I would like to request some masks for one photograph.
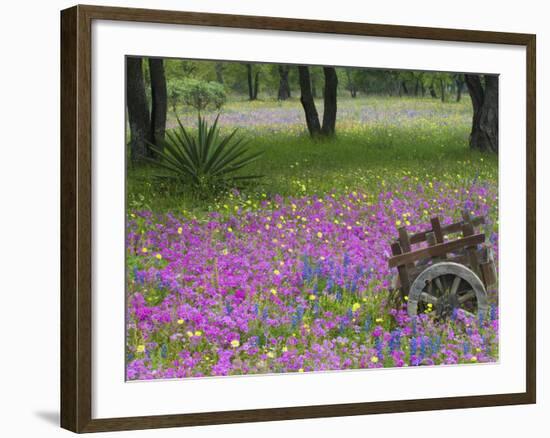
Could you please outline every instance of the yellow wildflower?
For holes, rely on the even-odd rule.
[[[184,322],[184,320],[182,319],[178,319],[177,322],[177,324],[182,325]]]
[[[142,254],[143,253],[147,253],[148,252],[148,248],[144,247],[141,249]]]
[[[163,259],[162,258],[162,255],[159,253],[158,253],[154,256],[159,260]]]
[[[183,229],[182,227],[178,227],[177,232],[178,234],[182,234],[183,230]]]
[[[354,303],[352,306],[352,311],[354,312],[360,309],[361,305],[360,303]]]
[[[240,346],[240,344],[239,340],[232,340],[231,342],[231,346],[234,348],[236,348]]]
[[[377,363],[379,360],[380,359],[376,356],[372,356],[371,359],[370,359],[372,363]]]
[[[310,294],[308,298],[310,298],[308,299],[312,301],[316,300],[317,297],[313,294]]]

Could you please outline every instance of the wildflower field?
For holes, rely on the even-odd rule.
[[[195,197],[182,188],[152,177],[158,171],[148,164],[128,168],[127,191],[127,318],[126,372],[128,380],[297,372],[491,362],[498,360],[498,291],[489,289],[490,314],[480,320],[459,312],[444,320],[435,319],[429,308],[413,320],[407,314],[405,303],[395,306],[388,300],[397,270],[388,268],[391,241],[396,237],[396,228],[404,225],[412,232],[428,228],[431,216],[439,215],[444,224],[459,220],[461,209],[488,218],[482,229],[498,256],[498,157],[471,151],[467,146],[472,114],[470,100],[446,103],[427,98],[360,97],[339,100],[336,138],[319,142],[308,138],[299,100],[230,102],[219,116],[222,131],[236,126],[250,141],[250,148],[265,152],[249,171],[263,176],[252,184],[207,198]],[[182,114],[181,122],[192,124],[197,114]],[[176,126],[176,120],[169,117],[168,126]],[[205,113],[210,120],[216,115]]]

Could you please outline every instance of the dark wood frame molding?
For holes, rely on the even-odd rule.
[[[325,21],[282,18],[89,6],[80,5],[61,11],[61,427],[76,432],[90,432],[281,420],[447,409],[536,403],[536,397],[536,227],[536,172],[536,117],[536,35],[527,34]],[[109,20],[306,32],[501,44],[525,46],[527,55],[526,69],[527,85],[526,95],[527,109],[527,239],[526,252],[527,256],[526,391],[521,393],[313,406],[119,418],[92,419],[92,325],[91,252],[92,244],[91,187],[92,167],[91,144],[91,24],[93,20]]]

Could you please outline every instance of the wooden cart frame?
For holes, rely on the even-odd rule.
[[[459,309],[471,314],[474,307],[481,318],[488,310],[487,289],[496,284],[497,278],[491,245],[486,243],[485,233],[476,233],[476,227],[486,223],[485,217],[472,217],[466,210],[462,214],[462,221],[442,226],[439,217],[432,217],[430,229],[410,235],[405,227],[398,228],[398,237],[391,246],[393,256],[389,260],[389,268],[397,268],[395,289],[399,289],[402,300],[408,301],[407,308],[410,316],[417,315],[419,308],[423,311],[435,311],[437,316],[444,317]],[[461,236],[455,239],[445,240],[450,234],[460,234]],[[420,248],[415,250],[414,246],[419,244]]]

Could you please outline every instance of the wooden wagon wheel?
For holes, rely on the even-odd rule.
[[[411,286],[408,299],[408,313],[411,317],[417,315],[419,308],[424,309],[430,303],[437,317],[442,318],[450,316],[456,310],[460,309],[469,316],[484,317],[488,309],[487,294],[484,285],[478,276],[466,266],[452,262],[439,262],[428,267],[420,273]]]

